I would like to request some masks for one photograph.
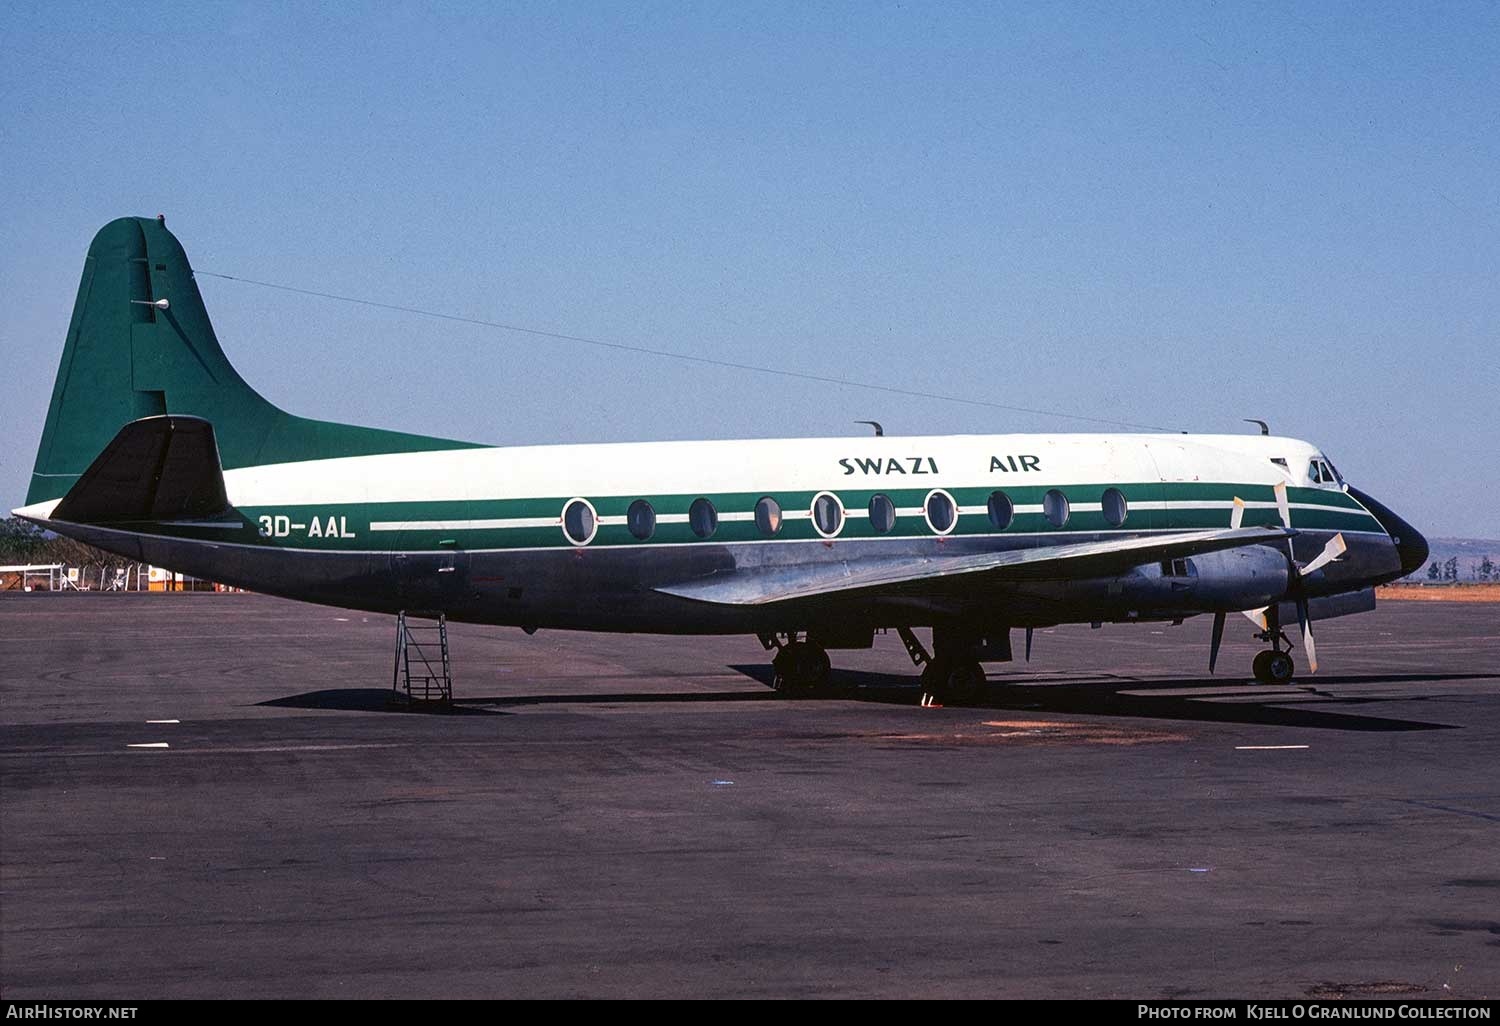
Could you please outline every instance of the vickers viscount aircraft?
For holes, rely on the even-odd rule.
[[[283,412],[252,389],[231,366],[214,334],[185,252],[160,218],[123,218],[106,225],[90,245],[22,518],[118,554],[261,592],[366,611],[438,610],[452,619],[537,629],[756,636],[773,656],[776,686],[790,693],[817,691],[829,678],[828,649],[867,648],[879,631],[898,631],[930,697],[950,703],[976,699],[985,681],[982,662],[1011,658],[1011,630],[1035,628],[1069,622],[1173,621],[1212,614],[1211,670],[1229,614],[1249,614],[1266,646],[1253,663],[1258,680],[1287,683],[1295,673],[1283,624],[1296,624],[1309,670],[1316,668],[1311,621],[1374,608],[1373,587],[1417,569],[1429,551],[1420,533],[1385,506],[1347,483],[1317,445],[1273,435],[1027,434],[666,442],[498,447],[306,419]],[[932,628],[930,650],[912,628]]]

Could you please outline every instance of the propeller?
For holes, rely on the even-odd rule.
[[[1336,560],[1347,550],[1347,545],[1341,534],[1336,534],[1316,557],[1305,565],[1299,566],[1295,559],[1291,537],[1286,540],[1289,573],[1288,592],[1295,601],[1304,650],[1307,657],[1309,673],[1315,673],[1318,665],[1304,580],[1306,576]],[[1291,529],[1290,507],[1285,482],[1278,482],[1274,487],[1277,508],[1284,528]]]
[[[1031,627],[1027,627],[1025,633],[1025,658],[1028,664],[1031,660],[1033,636],[1034,629]]]
[[[1289,571],[1288,594],[1295,601],[1304,650],[1307,654],[1309,672],[1316,672],[1317,661],[1304,578],[1340,558],[1348,549],[1342,534],[1336,534],[1316,557],[1300,567],[1295,559],[1291,538],[1286,538],[1286,551]],[[1227,614],[1220,612],[1214,614],[1209,665],[1210,673],[1214,673],[1222,639]],[[1285,484],[1278,482],[1273,489],[1281,524],[1291,530],[1290,504]],[[1263,632],[1268,630],[1268,606],[1241,612]],[[1240,529],[1247,505],[1240,497],[1234,497],[1230,520],[1231,529]]]

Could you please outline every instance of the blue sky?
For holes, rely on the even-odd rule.
[[[836,4],[130,5],[6,3],[0,81],[1,322],[0,503],[21,503],[88,241],[113,216],[164,212],[197,268],[608,340],[1017,405],[1197,431],[1240,431],[1247,416],[1322,445],[1348,476],[1433,535],[1500,536],[1500,358],[1500,4]],[[362,308],[206,278],[200,284],[230,359],[272,401],[301,414],[500,443],[861,433],[855,418],[881,419],[891,433],[1066,431],[1069,421],[705,367]]]

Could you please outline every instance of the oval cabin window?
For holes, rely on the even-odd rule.
[[[1070,507],[1068,499],[1062,492],[1056,489],[1050,489],[1045,493],[1043,501],[1044,514],[1047,520],[1055,527],[1061,528],[1067,524],[1070,514]]]
[[[718,521],[717,511],[712,502],[706,498],[700,497],[691,504],[689,511],[689,525],[694,534],[701,539],[708,539],[715,533]]]
[[[776,499],[767,496],[761,498],[756,505],[754,515],[756,525],[762,535],[769,537],[777,535],[782,528],[783,520],[782,510]]]
[[[627,526],[632,536],[639,540],[649,540],[654,534],[656,523],[656,514],[651,503],[643,499],[638,499],[631,504],[627,511]]]
[[[993,528],[1002,531],[1008,528],[1013,521],[1014,513],[1014,504],[1003,491],[994,491],[988,499],[988,515]]]
[[[820,535],[829,539],[839,533],[844,523],[844,509],[838,498],[830,493],[824,492],[814,498],[811,509],[812,518],[815,528]]]
[[[564,508],[562,518],[563,531],[571,543],[581,546],[588,544],[593,538],[597,529],[597,520],[594,509],[586,500],[576,498],[569,501]]]
[[[925,502],[924,511],[929,527],[938,535],[946,535],[955,528],[957,520],[957,512],[955,502],[950,494],[941,490],[935,490],[928,495]]]
[[[1128,506],[1124,495],[1119,489],[1109,488],[1103,493],[1101,501],[1102,512],[1107,523],[1116,527],[1123,526],[1128,516]]]

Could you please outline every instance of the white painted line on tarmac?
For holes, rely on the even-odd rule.
[[[179,724],[181,720],[175,719],[154,719],[145,721],[148,724]]]
[[[128,744],[127,748],[150,749],[165,749],[169,748],[169,744],[165,742],[157,742],[155,743],[146,743]]]
[[[1310,747],[1309,745],[1264,745],[1262,746],[1236,746],[1235,750],[1268,751],[1306,749]]]

